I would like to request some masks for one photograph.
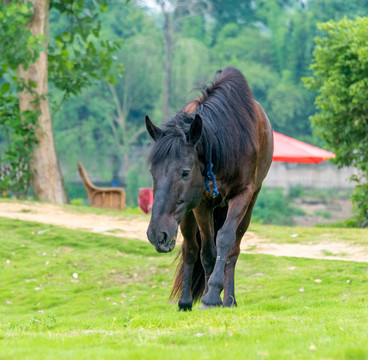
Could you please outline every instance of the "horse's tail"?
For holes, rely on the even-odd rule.
[[[201,245],[202,245],[200,233],[199,229],[197,226],[196,235],[197,243],[199,247],[198,255],[193,269],[191,290],[192,294],[193,302],[194,303],[201,299],[202,296],[205,289],[205,274],[200,255],[201,251]],[[184,265],[183,258],[181,250],[174,261],[178,260],[179,262],[176,270],[174,283],[170,295],[170,299],[178,299],[181,293],[183,285],[184,271]],[[215,208],[213,216],[214,216],[214,222],[215,242],[216,240],[217,232],[222,226],[225,221],[227,213],[227,206],[225,207],[219,207]]]
[[[193,269],[191,290],[194,303],[199,300],[202,296],[205,288],[205,274],[204,269],[202,265],[200,256],[201,246],[201,238],[200,233],[197,227],[196,233],[196,237],[199,248],[198,255]],[[177,268],[175,274],[175,278],[173,286],[170,295],[170,299],[178,300],[181,294],[183,285],[184,273],[184,265],[182,251],[180,251],[176,257],[175,262],[178,260]]]

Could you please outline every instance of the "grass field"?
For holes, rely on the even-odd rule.
[[[236,281],[238,308],[198,311],[198,305],[189,313],[177,312],[177,305],[167,302],[174,270],[171,266],[176,254],[159,254],[147,243],[32,223],[0,218],[0,359],[248,359],[368,359],[368,263],[361,263],[317,260],[256,255],[241,255],[237,266]],[[269,238],[282,239],[283,233],[298,232],[291,228],[283,228],[254,225]],[[343,229],[341,239],[358,243],[367,241],[365,232],[356,232],[351,239]],[[321,229],[306,229],[308,240],[318,236]]]
[[[267,225],[263,225],[255,223],[251,223],[249,230],[256,232],[259,237],[272,240],[272,242],[280,244],[289,243],[316,244],[322,242],[343,242],[350,245],[359,245],[368,246],[368,229],[352,228],[339,228],[317,227],[285,226]],[[297,236],[290,236],[293,234],[297,234]]]

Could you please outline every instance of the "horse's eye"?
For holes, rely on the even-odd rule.
[[[184,169],[182,172],[182,179],[188,179],[190,174],[190,170],[188,169]]]

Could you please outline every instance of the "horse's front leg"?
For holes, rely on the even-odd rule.
[[[235,243],[233,247],[229,252],[225,267],[224,293],[223,300],[223,307],[229,307],[238,306],[235,298],[234,283],[234,276],[236,263],[240,252],[240,244],[243,237],[249,226],[253,209],[258,195],[261,188],[259,188],[254,194],[243,219],[239,225],[236,232],[236,239]]]
[[[180,310],[186,311],[192,309],[192,305],[193,301],[191,290],[192,282],[192,278],[194,265],[198,256],[199,247],[197,243],[196,236],[196,230],[197,224],[192,211],[185,215],[184,219],[181,221],[180,226],[181,232],[184,238],[182,247],[183,265],[183,278],[182,289],[178,304]]]
[[[206,294],[208,290],[208,282],[214,268],[215,263],[216,259],[216,248],[214,238],[214,230],[213,215],[213,211],[211,206],[205,202],[202,202],[199,207],[194,210],[194,214],[200,231],[201,239],[201,259],[202,265],[204,269],[205,275],[205,287],[204,294]]]
[[[230,252],[234,247],[236,243],[238,225],[240,225],[247,211],[253,195],[253,186],[247,186],[246,189],[235,197],[229,200],[227,217],[224,224],[217,234],[216,244],[217,252],[216,263],[208,284],[208,291],[202,299],[202,309],[223,305],[220,295],[224,287],[225,274],[224,276],[226,263],[229,258]],[[237,255],[234,264],[234,268],[235,266]]]

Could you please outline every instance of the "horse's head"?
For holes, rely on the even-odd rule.
[[[154,142],[150,158],[151,167],[150,169],[153,179],[154,204],[153,204],[151,220],[147,232],[148,239],[156,248],[157,252],[169,252],[174,249],[177,235],[178,225],[186,214],[198,205],[204,190],[204,183],[201,171],[196,145],[202,134],[202,119],[197,114],[188,127],[187,131],[176,128],[167,128],[163,130],[157,127],[146,116],[146,126],[148,131]]]

